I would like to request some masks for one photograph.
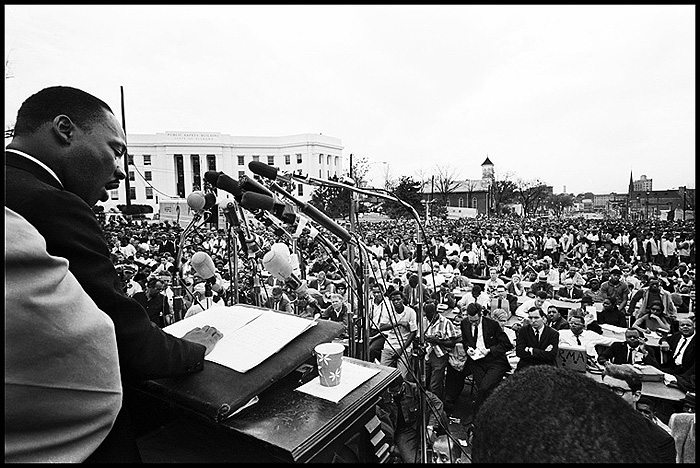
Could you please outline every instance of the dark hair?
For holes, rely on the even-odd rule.
[[[642,384],[641,375],[629,364],[607,364],[603,373],[603,377],[608,376],[625,381],[632,391],[642,391]]]
[[[83,130],[88,131],[92,129],[93,124],[103,119],[105,110],[113,114],[112,110],[105,102],[86,92],[72,87],[56,86],[43,89],[26,99],[21,106],[18,112],[13,135],[21,136],[31,134],[44,124],[51,121],[58,115],[65,114],[72,120],[74,124]]]
[[[149,279],[147,283],[147,287],[150,288],[156,287],[155,286],[158,281],[159,282],[163,282],[160,278],[156,277],[152,277],[154,278]]]
[[[665,310],[664,306],[661,302],[657,301],[651,303],[649,307],[650,311],[652,307],[659,307],[661,312],[662,312]]]
[[[429,312],[433,315],[436,311],[436,306],[434,302],[428,302],[423,305],[423,311],[425,312]]]
[[[590,463],[640,463],[661,462],[651,430],[643,416],[622,399],[591,378],[568,369],[554,366],[531,366],[513,374],[502,382],[485,401],[475,418],[472,457],[472,463],[577,463],[583,461]]]
[[[544,291],[538,291],[537,296],[538,298],[543,299],[547,299],[547,293]]]
[[[530,312],[537,311],[538,311],[539,314],[541,318],[545,316],[545,312],[539,307],[533,306],[528,309],[528,315]]]
[[[467,305],[466,310],[467,314],[473,316],[482,313],[482,305],[475,302],[474,302]]]

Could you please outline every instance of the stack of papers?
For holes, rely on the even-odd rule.
[[[355,364],[343,359],[342,370],[340,384],[334,387],[326,387],[321,385],[318,376],[295,390],[320,398],[337,403],[350,393],[355,389],[378,373],[380,369],[370,368]]]

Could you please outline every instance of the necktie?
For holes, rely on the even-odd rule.
[[[683,339],[681,343],[679,345],[677,349],[677,350],[673,356],[674,361],[681,353],[686,344],[687,340],[687,337],[683,337]]]
[[[540,332],[537,330],[535,330],[535,334],[537,343],[539,344],[540,338]]]
[[[478,334],[478,330],[477,326],[474,326],[472,332],[473,337],[474,341],[474,345],[476,346],[477,338]]]
[[[580,345],[581,345],[581,342],[579,338],[579,335],[575,335],[576,341],[577,339],[577,344]]]
[[[633,348],[631,348],[629,349],[628,358],[628,363],[633,364],[634,364],[634,354],[633,356],[634,351]]]

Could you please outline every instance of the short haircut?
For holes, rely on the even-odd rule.
[[[481,286],[477,284],[478,285],[473,285],[472,289],[472,293],[476,292],[478,294],[479,292],[480,294],[482,290]]]
[[[506,320],[509,318],[509,314],[506,310],[501,308],[496,308],[491,314],[491,315],[494,320]]]
[[[423,311],[425,312],[429,312],[432,314],[433,314],[437,311],[435,303],[431,302],[428,302],[423,305]]]
[[[539,313],[540,317],[544,317],[545,313],[540,307],[533,306],[528,309],[528,314],[532,312],[536,311]]]
[[[642,415],[621,398],[589,377],[571,370],[554,366],[530,366],[508,377],[495,389],[482,405],[474,420],[474,437],[472,445],[472,463],[578,463],[584,461],[588,463],[641,463],[660,462],[652,430]]]
[[[481,314],[482,312],[482,306],[475,302],[467,305],[466,310],[467,314],[472,316],[474,315]]]
[[[403,294],[400,290],[396,289],[394,289],[388,293],[388,298],[390,298],[390,299],[397,295],[404,299],[404,295]]]
[[[112,110],[105,102],[86,92],[75,88],[62,86],[55,86],[46,88],[36,93],[25,100],[19,109],[14,130],[14,135],[23,136],[32,134],[44,124],[50,122],[57,116],[63,114],[69,117],[75,125],[83,130],[88,131],[92,129],[93,124],[103,119],[105,111],[113,114]]]
[[[543,299],[547,299],[547,293],[544,291],[538,291],[537,296],[537,298]]]
[[[632,391],[641,391],[642,389],[641,373],[640,375],[631,364],[607,364],[603,373],[603,377],[608,376],[625,381]]]

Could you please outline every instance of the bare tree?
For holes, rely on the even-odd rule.
[[[547,196],[547,185],[538,179],[525,181],[527,180],[519,179],[516,183],[515,195],[522,205],[523,209],[523,216],[525,217],[536,212],[541,202]]]
[[[516,198],[517,185],[513,179],[513,174],[509,171],[502,173],[494,173],[494,180],[491,188],[495,212],[497,215],[502,214],[503,206],[514,201]]]
[[[444,204],[446,202],[449,194],[454,192],[459,185],[459,182],[457,176],[457,169],[449,165],[443,166],[437,164],[435,172],[435,187]]]

